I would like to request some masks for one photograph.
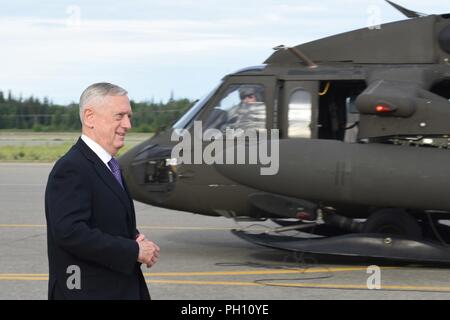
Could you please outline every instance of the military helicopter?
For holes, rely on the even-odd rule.
[[[408,261],[449,263],[450,259],[450,228],[445,222],[450,216],[450,14],[426,15],[406,9],[387,0],[410,19],[384,24],[375,29],[365,28],[328,37],[293,47],[277,46],[273,54],[262,65],[246,68],[226,76],[212,92],[200,100],[171,127],[135,147],[119,159],[133,199],[156,206],[211,216],[222,216],[240,220],[272,220],[278,224],[264,233],[235,229],[233,233],[256,244],[290,251],[339,256],[353,256]],[[278,156],[277,162],[223,161],[239,157],[239,152],[246,152],[246,161],[265,142],[270,144],[266,155]],[[226,136],[220,144],[219,134],[231,128],[236,130],[250,125],[258,134],[240,139],[236,136]],[[203,156],[207,149],[215,161],[179,161]],[[184,136],[188,147],[180,150],[179,145]],[[212,128],[213,133],[206,137],[201,132]]]

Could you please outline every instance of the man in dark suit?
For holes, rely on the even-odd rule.
[[[47,224],[49,271],[48,299],[151,299],[140,267],[142,263],[150,267],[157,261],[159,254],[159,247],[137,231],[134,207],[117,161],[114,157],[119,149],[124,145],[125,134],[131,127],[132,111],[126,90],[108,83],[99,83],[89,86],[80,97],[80,116],[82,124],[82,135],[76,144],[55,165],[49,176],[45,197],[45,205]]]

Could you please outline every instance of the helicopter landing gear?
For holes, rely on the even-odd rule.
[[[422,239],[422,231],[420,226],[416,219],[414,218],[403,209],[398,209],[390,208],[388,209],[383,209],[373,212],[364,224],[362,231],[364,233],[384,234],[401,236],[413,239]]]
[[[450,250],[447,245],[428,239],[416,219],[404,209],[385,208],[374,211],[364,223],[336,214],[326,208],[322,208],[324,214],[317,216],[323,218],[323,223],[318,221],[307,224],[293,224],[267,232],[257,234],[244,230],[232,230],[232,233],[243,239],[262,246],[296,252],[335,256],[348,256],[380,259],[387,259],[395,261],[429,263],[441,263],[450,264]],[[302,231],[303,235],[285,236],[279,233],[288,230]],[[344,231],[341,235],[332,231],[330,227]],[[311,226],[310,230],[305,230],[307,225]]]

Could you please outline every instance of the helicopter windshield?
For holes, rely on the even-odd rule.
[[[183,129],[187,128],[187,127],[197,115],[204,106],[209,100],[216,92],[222,83],[221,81],[209,94],[208,94],[201,99],[196,102],[185,114],[181,116],[181,118],[171,127],[174,129]]]

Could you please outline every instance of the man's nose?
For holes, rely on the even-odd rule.
[[[124,116],[122,120],[122,124],[120,125],[124,128],[129,129],[132,127],[131,122],[131,120],[129,116]]]

